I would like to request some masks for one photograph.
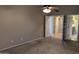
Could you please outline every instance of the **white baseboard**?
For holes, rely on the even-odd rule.
[[[6,50],[11,48],[19,46],[24,44],[28,44],[29,43],[37,40],[44,39],[44,37],[39,38],[28,41],[24,42],[16,45],[10,46],[6,48],[0,49],[0,51]]]

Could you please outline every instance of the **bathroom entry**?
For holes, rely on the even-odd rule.
[[[78,25],[79,19],[79,15],[68,15],[67,18],[67,20],[70,20],[68,26],[69,24],[69,32],[67,31],[69,35],[68,34],[69,38],[69,39],[73,41],[78,41]],[[69,34],[69,33],[70,33],[71,34]],[[67,38],[68,40],[68,37]]]
[[[50,36],[51,37],[59,39],[63,39],[62,38],[63,33],[62,35],[63,31],[63,16],[62,15],[58,16],[57,15],[55,16],[46,16],[45,19],[45,36],[48,37]]]

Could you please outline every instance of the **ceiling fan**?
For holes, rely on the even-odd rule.
[[[43,10],[44,13],[49,13],[53,11],[54,12],[59,12],[59,8],[58,7],[54,7],[50,5],[44,5]]]

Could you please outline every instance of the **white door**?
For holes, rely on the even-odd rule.
[[[51,37],[49,36],[53,37],[54,35],[53,31],[54,33],[54,20],[53,16],[46,16],[45,22],[46,20],[45,25],[45,37]]]

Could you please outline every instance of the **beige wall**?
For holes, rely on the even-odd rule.
[[[0,6],[0,49],[3,49],[13,46],[26,42],[32,40],[43,37],[43,17],[41,9],[41,6]]]

